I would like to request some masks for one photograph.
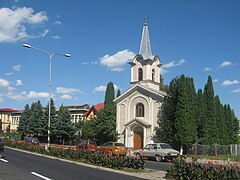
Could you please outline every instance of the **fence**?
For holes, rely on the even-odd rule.
[[[193,146],[192,153],[196,155],[211,155],[215,156],[222,155],[228,155],[235,156],[240,155],[240,144],[221,145],[217,144],[209,145],[193,144]]]

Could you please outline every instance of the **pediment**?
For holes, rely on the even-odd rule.
[[[139,125],[139,124],[148,128],[152,127],[150,126],[152,125],[141,119],[135,118],[131,120],[124,124],[126,126],[131,127],[135,125]]]
[[[113,101],[116,103],[117,103],[129,97],[137,92],[143,95],[144,96],[151,97],[155,99],[161,100],[161,101],[163,100],[166,95],[167,97],[167,93],[162,91],[159,91],[146,87],[142,85],[137,84],[133,86],[120,96]]]

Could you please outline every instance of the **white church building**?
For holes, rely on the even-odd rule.
[[[157,127],[158,113],[161,109],[164,98],[167,94],[160,90],[161,85],[160,74],[160,59],[157,55],[153,55],[151,51],[151,47],[149,35],[148,26],[146,22],[143,27],[142,37],[141,42],[139,54],[137,54],[129,64],[131,65],[131,87],[127,91],[117,98],[114,101],[117,107],[116,127],[117,131],[120,135],[120,139],[117,141],[124,143],[126,147],[132,147],[135,149],[139,149],[144,147],[150,140],[155,134],[155,127]]]

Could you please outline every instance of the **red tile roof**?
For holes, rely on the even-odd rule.
[[[0,112],[22,112],[22,110],[17,110],[9,108],[0,108]]]
[[[84,115],[84,116],[88,116],[91,112],[95,110],[97,112],[101,109],[105,108],[104,107],[104,103],[98,103],[100,104],[92,105],[91,107]]]

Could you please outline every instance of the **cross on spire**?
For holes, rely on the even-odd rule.
[[[144,18],[144,24],[147,24],[147,20],[149,17],[145,15]]]

